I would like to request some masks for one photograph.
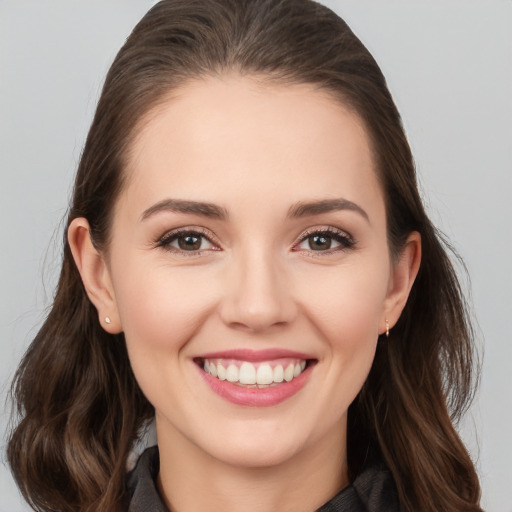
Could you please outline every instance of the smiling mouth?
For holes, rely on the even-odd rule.
[[[212,359],[206,359],[200,358],[195,361],[203,370],[206,373],[220,381],[227,381],[231,383],[242,387],[257,388],[265,388],[291,382],[296,378],[300,376],[305,369],[313,363],[313,360],[309,360],[293,358],[284,358],[276,360],[256,362],[242,361],[241,360],[216,358]]]

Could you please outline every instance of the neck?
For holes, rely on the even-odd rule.
[[[186,440],[177,433],[173,435],[158,435],[160,455],[160,472],[158,482],[159,489],[166,505],[173,512],[193,512],[199,510],[222,510],[226,512],[249,510],[256,512],[310,512],[317,509],[349,483],[346,459],[346,430],[340,429],[330,433],[312,446],[303,450],[283,462],[267,467],[246,467],[227,463],[214,458]]]

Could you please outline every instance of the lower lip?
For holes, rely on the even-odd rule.
[[[266,407],[276,405],[295,395],[307,382],[311,374],[312,368],[311,364],[297,377],[291,381],[264,388],[250,388],[237,385],[225,380],[222,381],[206,373],[199,367],[197,367],[202,377],[207,384],[216,394],[230,402],[240,406],[259,407]]]

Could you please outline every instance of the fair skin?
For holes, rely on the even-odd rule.
[[[168,508],[178,512],[202,510],[313,511],[348,484],[346,453],[347,409],[368,376],[380,334],[395,324],[406,302],[420,262],[420,237],[412,232],[399,259],[393,262],[387,242],[384,198],[376,175],[367,135],[359,118],[325,93],[307,85],[269,85],[252,78],[230,75],[188,83],[149,115],[132,146],[126,171],[128,180],[116,204],[111,243],[106,254],[98,253],[91,243],[86,219],[75,219],[69,228],[69,241],[87,291],[97,309],[102,326],[111,333],[124,332],[132,366],[141,389],[154,406],[161,463],[158,485]],[[299,365],[296,378],[266,385],[232,383],[205,373],[204,362],[213,365],[254,368]]]

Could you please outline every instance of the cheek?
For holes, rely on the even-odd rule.
[[[148,265],[144,265],[142,261],[129,266],[114,284],[116,299],[130,357],[135,370],[141,360],[145,364],[159,368],[162,363],[164,353],[171,364],[179,357],[181,351],[208,316],[214,305],[216,299],[212,291],[204,288],[205,277],[199,269],[194,272],[180,271],[164,265],[152,268]]]
[[[310,280],[309,293],[303,290],[304,310],[308,312],[309,319],[322,341],[326,356],[324,368],[327,386],[321,391],[325,394],[325,400],[336,405],[335,410],[345,411],[361,389],[365,381],[373,363],[388,285],[389,269],[385,263],[374,263],[374,266],[367,264],[347,265],[332,269],[322,275],[319,271],[314,279]]]
[[[130,362],[136,379],[143,393],[157,410],[163,409],[180,410],[180,397],[188,396],[183,373],[189,364],[183,364],[190,352],[191,341],[209,316],[214,299],[208,291],[200,288],[201,282],[205,280],[200,271],[195,273],[179,272],[165,265],[151,267],[140,262],[123,269],[114,285],[118,307]]]
[[[352,264],[329,269],[319,269],[309,277],[306,284],[300,293],[304,304],[304,309],[308,311],[310,319],[329,342],[333,350],[355,350],[366,342],[373,342],[377,339],[389,282],[389,269],[385,264],[381,263],[371,265],[363,261]]]

